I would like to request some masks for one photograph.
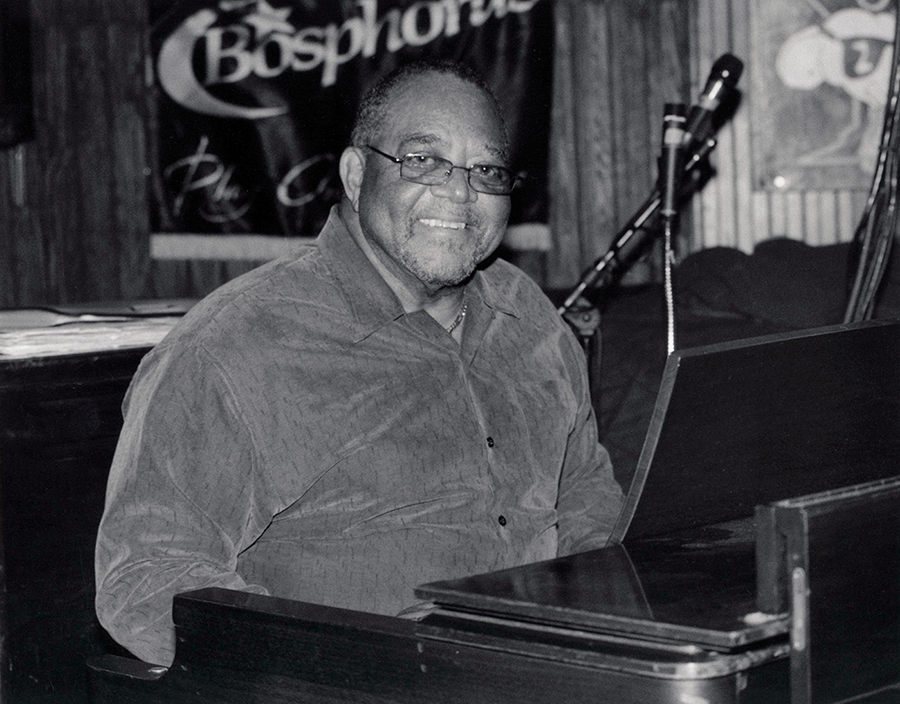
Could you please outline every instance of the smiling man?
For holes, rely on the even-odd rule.
[[[180,591],[218,586],[385,614],[415,610],[414,587],[422,583],[500,569],[605,545],[623,502],[605,451],[598,443],[582,351],[567,327],[533,281],[508,263],[490,258],[503,236],[516,175],[509,168],[503,123],[495,100],[479,80],[453,65],[413,64],[385,78],[363,98],[351,142],[339,161],[345,195],[327,222],[312,253],[272,262],[224,286],[199,303],[143,361],[125,400],[125,422],[110,477],[96,555],[98,617],[114,638],[145,661],[169,666],[174,656],[171,598]]]

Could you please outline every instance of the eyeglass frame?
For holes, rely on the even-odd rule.
[[[509,195],[513,192],[521,177],[510,169],[498,164],[482,163],[467,167],[455,165],[449,159],[422,152],[413,152],[406,154],[401,157],[389,154],[367,143],[365,147],[401,166],[400,175],[403,180],[421,185],[437,186],[446,184],[452,178],[453,170],[459,169],[467,172],[466,178],[468,186],[478,193],[483,193],[487,195],[498,195],[502,196]],[[445,178],[441,181],[430,182],[413,179],[404,174],[404,165],[410,156],[427,156],[442,164],[446,164],[450,167],[445,172]],[[508,190],[500,192],[482,190],[472,182],[472,169],[487,166],[498,169],[511,175],[512,179]],[[429,176],[433,173],[444,171],[448,167],[438,167],[424,175]]]

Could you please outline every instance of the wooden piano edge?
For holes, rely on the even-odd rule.
[[[405,704],[415,702],[485,704],[508,700],[528,704],[546,704],[562,701],[581,704],[609,699],[626,704],[651,701],[678,701],[686,694],[717,703],[745,702],[735,695],[745,688],[748,677],[780,683],[777,690],[787,690],[787,644],[771,642],[757,652],[724,656],[702,652],[695,655],[648,653],[649,659],[640,664],[635,653],[612,655],[599,649],[510,642],[502,638],[468,641],[452,637],[439,638],[413,621],[219,589],[207,589],[176,596],[175,612],[179,640],[173,665],[167,670],[113,655],[96,658],[88,663],[91,696],[93,704],[179,702],[388,702]]]

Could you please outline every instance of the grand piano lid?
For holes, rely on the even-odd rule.
[[[756,610],[755,555],[751,521],[689,530],[672,537],[645,540],[627,547],[620,545],[480,575],[422,585],[415,590],[418,597],[434,602],[442,614],[464,621],[496,619],[626,637],[675,645],[679,644],[726,652],[783,636],[790,630],[788,614],[761,614]]]
[[[624,508],[612,536],[613,543],[750,517],[757,505],[895,475],[900,456],[900,325],[897,320],[874,320],[791,332],[674,351],[668,358],[649,427]]]

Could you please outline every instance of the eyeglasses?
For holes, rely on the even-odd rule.
[[[370,145],[366,147],[400,165],[400,177],[406,181],[426,185],[442,185],[449,181],[455,168],[466,171],[468,184],[474,191],[494,195],[507,195],[512,192],[519,178],[515,173],[505,167],[493,164],[476,164],[470,167],[457,166],[447,159],[424,153],[412,153],[399,157],[388,154]]]

